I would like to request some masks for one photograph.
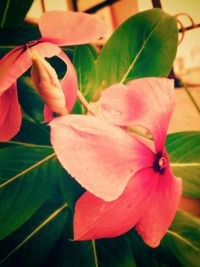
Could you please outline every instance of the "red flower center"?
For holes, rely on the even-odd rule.
[[[155,159],[153,163],[153,165],[154,171],[158,172],[162,174],[163,174],[167,165],[167,161],[166,156],[165,158],[162,154],[162,152],[160,152],[155,155]]]

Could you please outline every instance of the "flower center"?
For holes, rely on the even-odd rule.
[[[167,165],[167,161],[166,157],[163,156],[161,152],[160,152],[155,155],[155,159],[153,165],[154,171],[161,173],[161,174],[164,173],[165,169]]]

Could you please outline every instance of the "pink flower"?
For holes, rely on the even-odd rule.
[[[35,52],[43,58],[57,56],[65,62],[67,66],[67,72],[61,81],[61,85],[65,96],[67,110],[70,112],[76,100],[77,84],[77,79],[75,70],[67,55],[58,47],[65,45],[75,45],[87,43],[95,40],[104,35],[106,27],[103,22],[98,16],[81,13],[54,11],[44,13],[39,22],[39,27],[42,37],[41,39],[27,43],[28,44],[17,47],[11,51],[0,60],[0,141],[6,141],[12,138],[19,131],[21,123],[21,115],[18,101],[16,81],[32,64],[30,53]],[[52,112],[46,105],[44,112],[45,120],[49,122],[52,118]]]
[[[63,167],[83,186],[90,192],[85,192],[76,203],[74,222],[74,240],[83,240],[116,237],[128,231],[135,226],[137,231],[142,237],[145,243],[152,247],[157,247],[165,234],[173,219],[181,196],[182,184],[181,180],[173,176],[170,168],[168,155],[164,147],[168,126],[174,107],[173,81],[163,78],[142,78],[130,82],[126,85],[117,84],[104,91],[100,99],[100,108],[102,115],[106,120],[100,119],[90,116],[82,116],[70,115],[58,118],[51,122],[51,141],[55,151]],[[152,142],[136,136],[124,130],[121,126],[128,126],[133,124],[142,126],[149,130],[154,139],[155,147]]]

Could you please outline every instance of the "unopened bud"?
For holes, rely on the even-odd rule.
[[[47,106],[51,109],[51,111],[56,113],[60,115],[64,115],[68,114],[66,106],[65,97],[56,73],[55,71],[47,61],[43,58],[37,54],[31,54],[32,61],[32,65],[31,74],[33,82],[37,91],[44,101]]]

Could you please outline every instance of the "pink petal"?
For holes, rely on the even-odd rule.
[[[51,122],[49,121],[53,120],[54,116],[53,117],[53,113],[47,105],[45,105],[44,108],[43,112],[44,116],[44,121],[47,122]]]
[[[67,72],[66,72],[64,77],[63,78],[60,82],[65,96],[66,106],[69,113],[70,113],[73,108],[76,101],[76,97],[78,88],[78,83],[77,78],[76,71],[73,65],[67,55],[62,51],[60,51],[60,52],[57,56],[66,63],[67,67]],[[45,121],[50,122],[53,118],[53,114],[51,110],[45,105],[44,112],[44,117]]]
[[[18,47],[11,51],[0,60],[0,94],[2,93],[10,87],[32,64],[32,61],[30,57],[29,52],[33,52],[36,51],[43,57],[51,57],[58,54],[60,52],[60,48],[57,45],[46,42],[40,42],[26,50],[25,51],[25,46],[22,46]]]
[[[127,85],[127,89],[122,85],[117,84],[104,91],[100,99],[100,103],[101,111],[104,117],[111,122],[117,125],[125,125],[136,124],[146,128],[151,132],[155,140],[156,152],[162,151],[165,142],[168,125],[174,108],[174,98],[173,81],[165,78],[142,78],[131,81]]]
[[[77,202],[75,207],[74,228],[74,239],[79,240],[84,240],[104,238],[109,238],[118,236],[130,230],[141,218],[145,212],[147,205],[157,182],[158,176],[154,174],[153,168],[146,168],[138,172],[132,177],[122,195],[117,199],[113,201],[109,202],[104,201],[88,192],[84,193]]]
[[[60,52],[57,56],[59,57],[66,63],[67,67],[67,71],[65,75],[61,81],[61,85],[65,95],[67,110],[68,108],[68,112],[72,112],[71,111],[74,106],[76,99],[78,87],[78,83],[77,78],[76,71],[73,64],[71,62],[67,55],[62,51],[60,51]]]
[[[123,191],[131,177],[139,170],[144,167],[152,166],[153,158],[153,152],[141,142],[128,135],[124,130],[110,124],[106,121],[91,116],[75,115],[67,115],[65,116],[56,118],[50,123],[51,129],[51,141],[58,158],[65,169],[85,188],[95,195],[108,201],[116,199]]]
[[[182,180],[175,177],[174,178],[169,167],[165,170],[164,174],[160,174],[156,187],[150,201],[149,206],[146,211],[144,215],[137,225],[136,229],[143,239],[145,243],[152,247],[157,247],[160,243],[161,240],[166,233],[174,217],[180,201],[182,188]]]
[[[16,84],[13,84],[9,89],[0,96],[0,141],[7,141],[11,139],[12,137],[16,135],[20,128],[22,117],[21,119],[21,114],[20,107],[18,101],[17,91]]]
[[[100,38],[105,35],[107,28],[103,20],[97,15],[91,15],[83,13],[77,12],[51,11],[42,15],[39,22],[39,28],[41,33],[43,37],[48,39],[58,45],[75,45],[89,43]]]

